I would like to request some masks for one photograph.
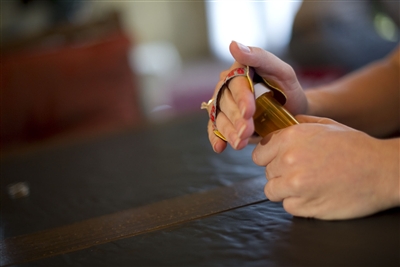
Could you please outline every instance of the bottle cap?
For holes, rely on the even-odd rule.
[[[256,85],[255,83],[253,87],[254,89],[254,94],[256,99],[260,96],[271,91],[267,86],[261,83],[256,83]]]

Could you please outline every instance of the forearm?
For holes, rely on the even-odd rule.
[[[318,88],[310,89],[305,92],[307,97],[308,103],[307,114],[317,116],[328,117],[355,128],[366,132],[375,136],[385,136],[398,130],[400,122],[399,113],[400,93],[399,75],[400,71],[399,64],[399,50],[386,59],[370,65],[358,71],[346,76],[331,84]]]
[[[381,153],[379,156],[379,161],[375,162],[378,164],[378,169],[380,169],[380,179],[378,179],[382,182],[377,185],[377,192],[381,191],[382,195],[382,199],[386,199],[388,203],[382,203],[387,206],[385,208],[400,206],[400,138],[395,138],[391,139],[383,140],[378,140],[379,144],[379,148]]]

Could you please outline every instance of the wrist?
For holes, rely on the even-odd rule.
[[[318,93],[319,93],[317,89],[308,89],[305,91],[306,101],[305,115],[314,116],[325,117],[324,114],[323,116],[319,110],[320,99],[319,101],[318,98]]]
[[[383,186],[382,191],[382,198],[386,199],[387,203],[386,202],[387,208],[397,207],[400,206],[400,159],[399,155],[400,143],[400,138],[394,138],[396,139],[378,140],[380,149],[382,153],[380,159],[381,167],[380,184]]]

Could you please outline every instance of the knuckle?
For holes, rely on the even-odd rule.
[[[282,64],[281,70],[285,80],[290,80],[297,76],[292,66],[285,62],[286,63]]]
[[[307,188],[307,185],[305,181],[302,176],[297,174],[298,175],[293,175],[287,178],[287,183],[288,187],[292,189],[295,192],[300,192]]]
[[[239,126],[241,126],[242,120],[242,119],[239,112],[235,111],[233,112],[231,112],[231,116],[233,117],[232,120],[233,120],[232,122],[234,126],[238,129]]]
[[[266,166],[265,162],[263,161],[265,161],[265,157],[262,156],[265,156],[263,152],[261,151],[260,153],[259,148],[258,150],[257,148],[253,150],[252,155],[252,159],[255,164],[259,166],[264,166],[262,167]]]
[[[294,139],[298,134],[298,128],[300,127],[295,127],[296,125],[292,127],[290,127],[284,128],[281,132],[282,138],[284,138],[284,141],[290,141]]]
[[[271,167],[271,164],[268,164],[265,169],[265,174],[267,181],[271,180],[279,176],[280,175],[276,173],[276,169],[275,172],[273,167]]]
[[[299,154],[295,152],[297,151],[291,150],[285,152],[284,153],[281,157],[281,160],[285,167],[292,167],[297,164],[301,155],[297,155]]]
[[[295,216],[301,216],[300,208],[298,204],[299,203],[297,203],[291,199],[284,199],[283,202],[283,206],[284,210],[291,214]]]
[[[272,187],[272,182],[271,181],[267,182],[267,183],[264,188],[264,193],[267,198],[272,201],[279,201],[276,196],[275,196],[271,187]]]
[[[258,155],[256,148],[254,151],[253,149],[252,155],[252,159],[255,164],[259,165],[258,161],[258,157],[257,153]]]
[[[318,210],[320,210],[316,207],[312,205],[307,204],[307,203],[308,202],[303,199],[299,199],[290,198],[283,200],[283,207],[286,211],[294,216],[302,217],[307,218],[318,218],[323,219],[323,216],[320,216]]]
[[[318,122],[318,123],[323,124],[333,124],[334,122],[333,120],[328,118],[323,117],[319,119]]]

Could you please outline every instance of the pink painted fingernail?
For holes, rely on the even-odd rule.
[[[238,107],[242,117],[244,117],[244,116],[246,112],[246,105],[242,102],[244,101],[241,101],[238,103]]]
[[[215,142],[212,146],[212,147],[215,153],[216,151],[217,153],[216,148],[216,144]]]
[[[241,138],[246,128],[246,125],[243,125],[240,129],[238,133],[239,138]]]
[[[250,53],[251,51],[249,47],[244,45],[240,43],[235,41],[238,46],[238,47],[242,52],[246,53]]]
[[[241,111],[241,115],[244,119],[246,111],[246,107],[247,106],[243,105],[240,110]]]
[[[236,146],[238,139],[240,142],[240,140],[236,134],[237,133],[232,132],[229,137],[230,143],[233,148],[236,148]]]
[[[234,148],[237,149],[239,144],[241,140],[240,138],[237,138],[234,144]]]

